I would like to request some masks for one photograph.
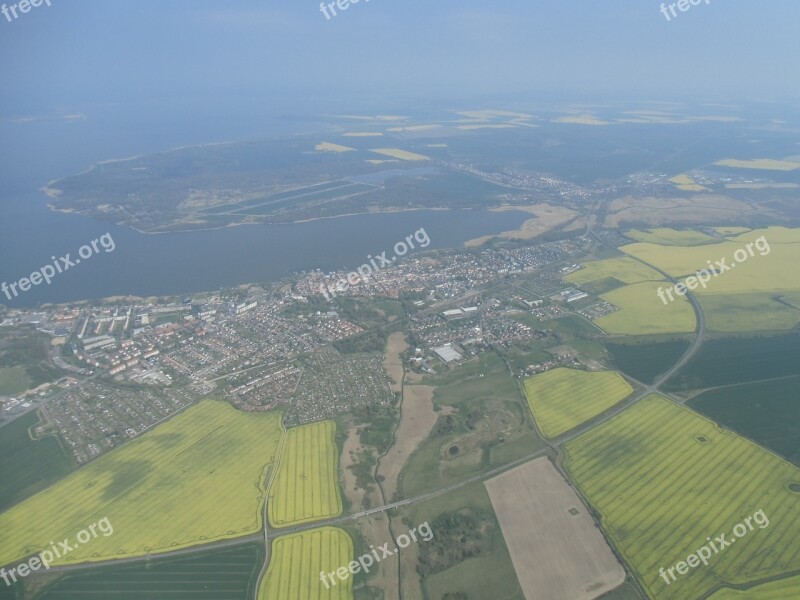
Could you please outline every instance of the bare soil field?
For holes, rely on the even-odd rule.
[[[545,456],[522,465],[485,482],[486,487],[499,522],[521,587],[527,600],[546,598],[550,600],[592,600],[616,588],[625,581],[625,573],[583,503]]]
[[[404,333],[400,332],[394,332],[389,336],[385,353],[384,367],[392,382],[391,388],[393,392],[399,392],[402,390],[403,370],[404,369],[401,354],[409,347]]]
[[[378,474],[382,475],[385,479],[382,484],[387,502],[391,502],[397,489],[398,479],[400,472],[406,461],[416,449],[428,436],[435,425],[439,413],[434,411],[433,402],[434,387],[421,385],[406,385],[404,389],[400,423],[395,435],[395,442],[387,454],[381,459],[378,469]]]

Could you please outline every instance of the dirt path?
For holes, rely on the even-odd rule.
[[[405,385],[403,392],[403,399],[400,423],[396,431],[394,444],[380,462],[377,473],[385,478],[382,484],[387,501],[393,500],[397,491],[399,475],[406,461],[416,449],[428,436],[434,427],[439,414],[433,409],[433,395],[435,388],[431,386],[419,385]]]
[[[347,467],[357,463],[364,449],[360,442],[358,433],[359,427],[353,426],[348,431],[348,436],[343,446],[343,452],[341,461],[343,473],[343,488],[345,495],[355,510],[360,510],[364,505],[365,496],[369,500],[370,506],[380,506],[383,502],[377,485],[373,485],[370,493],[357,487],[355,474]],[[386,513],[382,512],[359,519],[356,523],[359,532],[366,545],[380,546],[390,539],[389,521]],[[398,578],[397,566],[396,561],[386,561],[381,563],[377,569],[373,568],[368,584],[384,591],[384,600],[398,600],[396,591]]]

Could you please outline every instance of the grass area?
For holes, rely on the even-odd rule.
[[[675,184],[677,188],[683,191],[691,191],[695,192],[706,191],[709,189],[699,184],[690,176],[686,174],[681,174],[669,179],[671,183]]]
[[[721,431],[714,423],[663,398],[652,396],[566,445],[566,467],[591,505],[601,514],[604,530],[652,597],[665,600],[699,598],[721,583],[742,584],[800,569],[800,495],[790,491],[787,482],[800,481],[800,469],[730,432]],[[736,544],[713,556],[709,567],[692,569],[668,586],[659,575],[660,567],[669,568],[705,544],[708,536],[728,533],[748,516],[762,509],[773,526],[756,528]]]
[[[726,427],[751,439],[800,466],[800,404],[797,400],[797,394],[800,387],[800,375],[792,378],[746,384],[707,391],[691,400],[688,405],[702,414]]]
[[[714,227],[714,230],[721,235],[728,237],[729,236],[733,237],[747,232],[751,231],[751,229],[746,227]]]
[[[342,511],[342,501],[339,488],[338,465],[338,450],[335,440],[336,426],[334,421],[328,420],[289,429],[284,443],[276,476],[269,495],[268,508],[270,524],[277,527],[282,527],[310,522],[339,515]]]
[[[676,300],[665,305],[659,298],[657,294],[658,287],[665,287],[665,282],[642,282],[612,291],[600,297],[620,308],[617,312],[596,319],[595,323],[609,333],[636,335],[678,333],[687,333],[695,330],[696,322],[694,312],[689,302],[683,297],[676,297]]]
[[[630,575],[628,578],[621,586],[610,592],[600,597],[600,600],[643,600],[641,595],[634,584],[630,579]]]
[[[429,157],[412,152],[394,148],[380,148],[378,149],[372,149],[371,152],[406,161],[422,161],[429,160]]]
[[[26,367],[19,365],[11,367],[0,367],[0,395],[15,396],[24,392],[31,387],[31,379],[28,377]]]
[[[662,281],[664,276],[631,257],[622,257],[585,263],[582,269],[568,275],[564,280],[577,284],[599,281],[608,278],[613,278],[625,284],[632,284],[647,281]]]
[[[723,589],[713,594],[709,600],[790,600],[800,598],[800,576],[795,576],[760,585],[747,590],[735,590],[728,588]]]
[[[698,299],[705,314],[709,329],[721,332],[741,332],[779,330],[783,331],[795,328],[800,321],[800,309],[792,304],[793,299],[768,292],[703,295]]]
[[[61,481],[0,515],[0,564],[5,564],[47,548],[49,540],[70,538],[89,525],[107,516],[113,528],[113,534],[93,539],[54,563],[65,564],[144,555],[148,553],[180,549],[201,543],[234,538],[258,531],[262,525],[261,508],[265,495],[264,483],[268,465],[274,461],[282,431],[279,413],[250,414],[239,412],[226,403],[207,400],[172,418],[144,435],[100,457]]]
[[[616,372],[589,372],[566,368],[558,368],[526,379],[524,386],[530,408],[544,436],[550,438],[556,437],[587,421],[623,400],[633,392],[633,388]]]
[[[741,383],[791,375],[800,375],[800,334],[787,334],[768,337],[734,337],[707,341],[689,363],[678,372],[665,386],[670,391],[681,391]]]
[[[434,403],[440,414],[438,421],[430,435],[409,458],[400,475],[400,497],[409,497],[457,482],[491,468],[532,453],[541,448],[542,444],[533,430],[530,413],[521,394],[516,380],[510,373],[504,362],[494,353],[485,353],[477,360],[471,361],[444,374],[426,378],[422,383],[435,386]]]
[[[0,328],[0,387],[0,394],[7,395],[14,395],[29,388],[33,388],[43,383],[56,380],[62,376],[62,372],[53,366],[49,357],[50,345],[50,336],[42,333],[30,326]]]
[[[66,575],[47,588],[36,600],[74,600],[78,598],[107,598],[112,597],[116,600],[250,600],[254,595],[257,576],[264,558],[263,543],[250,543],[230,548],[203,552],[184,557],[161,558],[138,562],[130,565],[114,566],[85,570]]]
[[[679,230],[668,228],[654,228],[656,229],[632,230],[625,232],[626,236],[641,242],[673,246],[696,246],[716,243],[717,240],[713,237],[703,233],[693,230]]]
[[[0,511],[4,510],[52,484],[71,472],[76,466],[70,455],[65,451],[55,434],[35,440],[31,438],[30,429],[40,423],[37,411],[32,411],[18,418],[0,429],[0,480],[3,484],[0,488]]]
[[[448,594],[464,593],[469,598],[490,598],[498,600],[523,600],[523,595],[507,548],[488,495],[482,482],[477,482],[441,496],[421,502],[400,510],[405,522],[416,524],[428,522],[434,534],[434,541],[438,538],[444,547],[452,546],[452,550],[457,552],[459,548],[458,542],[447,544],[457,527],[450,528],[448,522],[457,525],[457,515],[468,510],[470,515],[480,515],[483,535],[473,546],[474,555],[470,556],[454,554],[444,555],[445,549],[432,549],[435,553],[428,556],[428,560],[434,560],[438,566],[444,568],[421,578],[423,589],[428,598],[438,600]],[[417,577],[416,573],[404,577]]]
[[[684,353],[691,344],[687,341],[668,341],[666,342],[631,343],[606,343],[606,347],[615,366],[624,373],[637,380],[648,384],[653,382],[658,375],[664,372],[676,362]]]
[[[353,542],[349,535],[341,529],[330,527],[326,527],[280,537],[273,540],[269,567],[264,577],[257,600],[351,600],[353,596],[352,591],[352,575],[343,581],[334,576],[335,586],[328,581],[328,589],[320,579],[320,572],[330,573],[348,565],[354,558]]]

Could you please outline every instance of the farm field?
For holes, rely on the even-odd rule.
[[[747,590],[735,590],[728,588],[723,589],[710,596],[709,600],[789,600],[800,598],[800,576],[796,576],[760,585]]]
[[[736,432],[781,455],[800,467],[800,403],[796,400],[800,388],[800,375],[776,380],[752,383],[706,391],[690,400],[686,405],[723,426]]]
[[[688,364],[675,374],[664,386],[669,391],[682,391],[742,383],[792,375],[800,375],[800,334],[792,333],[767,337],[740,337],[720,339],[712,339],[706,342]]]
[[[800,309],[792,304],[794,298],[767,292],[755,293],[723,294],[705,294],[698,297],[706,318],[707,324],[710,330],[729,333],[778,330],[785,331],[794,328],[800,321]]]
[[[524,464],[485,482],[486,487],[507,544],[521,587],[529,598],[546,598],[550,600],[591,600],[622,585],[626,575],[579,497],[553,466],[548,458],[543,457]]]
[[[740,584],[796,571],[800,566],[800,494],[789,490],[790,482],[800,482],[800,469],[731,432],[721,431],[714,423],[659,396],[650,396],[606,423],[566,444],[566,467],[587,500],[601,514],[604,530],[639,578],[651,597],[665,600],[699,598],[721,583]],[[713,556],[709,568],[692,569],[668,586],[659,575],[659,568],[670,568],[706,543],[707,536],[730,532],[740,521],[762,509],[772,526],[757,527],[738,543]]]
[[[667,228],[654,228],[656,229],[636,230],[625,231],[626,236],[641,242],[673,246],[693,246],[711,244],[718,242],[715,238],[704,233],[692,230],[679,230]]]
[[[32,411],[18,418],[11,423],[0,428],[0,480],[3,484],[0,488],[0,511],[10,507],[62,478],[75,468],[73,460],[63,449],[57,438],[51,435],[35,440],[31,439],[28,430],[39,423],[38,411]]]
[[[279,413],[246,414],[225,403],[207,400],[174,417],[142,436],[104,455],[50,487],[0,515],[0,564],[6,564],[48,547],[48,540],[70,538],[89,525],[107,517],[113,528],[113,535],[100,535],[53,563],[68,564],[165,552],[215,540],[230,539],[258,531],[262,523],[261,508],[265,495],[264,481],[269,464],[274,461],[282,432]]]
[[[633,392],[633,388],[617,372],[589,372],[561,367],[536,375],[525,380],[524,387],[530,408],[544,436],[550,438],[556,437],[587,421],[623,400]]]
[[[349,535],[341,529],[330,527],[326,527],[280,537],[273,540],[269,566],[260,587],[258,600],[352,600],[352,575],[343,581],[334,576],[335,586],[329,583],[328,590],[320,579],[320,572],[329,573],[349,564],[354,558],[353,542]]]
[[[657,376],[665,371],[677,361],[689,347],[689,341],[668,341],[664,342],[636,343],[606,343],[605,346],[616,368],[623,373],[637,380],[648,384],[653,382]]]
[[[638,261],[629,257],[623,257],[584,263],[583,268],[568,275],[564,280],[577,284],[581,284],[609,278],[613,278],[625,284],[632,284],[644,281],[663,281],[662,275]]]
[[[273,481],[268,500],[268,509],[270,524],[276,527],[284,527],[340,515],[343,509],[339,486],[338,461],[338,451],[335,441],[336,423],[328,420],[289,429],[282,449],[277,473]]]
[[[35,600],[70,600],[112,597],[117,600],[250,600],[254,595],[257,576],[264,557],[263,543],[249,543],[235,547],[199,553],[190,556],[155,559],[128,565],[83,570],[60,578],[40,595],[35,596]]]
[[[679,189],[683,191],[698,192],[703,191],[707,191],[709,189],[699,184],[690,176],[686,174],[681,174],[669,179],[670,182],[674,184]]]
[[[790,171],[800,169],[800,162],[769,159],[753,159],[749,160],[731,159],[726,159],[714,163],[715,165],[733,168],[744,169]]]
[[[736,267],[711,278],[705,289],[699,286],[695,290],[696,295],[726,294],[760,292],[790,292],[800,290],[800,276],[795,266],[800,258],[800,229],[787,229],[780,226],[748,232],[724,242],[705,246],[683,247],[670,246],[648,243],[636,243],[623,246],[620,250],[656,266],[676,277],[691,275],[701,269],[708,269],[708,262],[724,258],[728,267],[735,261]],[[753,242],[763,235],[770,247],[752,247],[752,257],[745,247],[748,242]],[[742,250],[747,256],[746,260],[733,258],[737,250]]]
[[[380,148],[378,149],[372,149],[371,152],[406,161],[421,161],[430,160],[427,156],[412,152],[394,148]]]
[[[620,334],[635,335],[677,333],[687,333],[695,330],[696,322],[694,312],[689,302],[684,297],[676,297],[676,301],[664,305],[657,295],[657,288],[669,285],[664,282],[652,282],[648,281],[617,289],[600,296],[606,301],[619,307],[619,310],[611,314],[595,319],[595,323],[607,332]]]
[[[355,149],[350,147],[328,142],[321,142],[315,146],[315,150],[323,152],[342,152],[355,151]]]

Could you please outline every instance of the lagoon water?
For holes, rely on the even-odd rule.
[[[426,211],[363,215],[279,225],[248,225],[215,230],[150,235],[78,215],[52,212],[30,199],[21,198],[14,204],[15,208],[0,227],[0,281],[16,281],[49,262],[52,255],[61,256],[68,252],[75,258],[79,247],[109,231],[116,245],[112,252],[101,251],[55,277],[50,285],[40,284],[9,303],[3,296],[0,301],[14,307],[130,294],[139,296],[181,294],[252,282],[272,281],[301,270],[346,268],[352,269],[384,251],[391,257],[395,243],[423,227],[432,241],[427,249],[459,246],[468,239],[516,228],[530,215],[520,212],[492,212],[484,210]]]
[[[176,146],[254,137],[289,137],[298,125],[284,119],[264,118],[259,122],[244,114],[238,121],[207,118],[203,110],[188,111],[183,105],[159,106],[80,107],[85,120],[38,118],[18,122],[0,119],[0,277],[0,282],[14,282],[69,252],[74,260],[79,247],[109,231],[116,245],[114,252],[98,254],[55,276],[50,285],[40,284],[10,301],[0,292],[0,303],[13,307],[131,294],[140,296],[182,294],[253,282],[273,281],[299,270],[353,268],[385,250],[389,256],[394,245],[423,226],[431,239],[430,248],[458,247],[468,239],[517,228],[529,215],[521,212],[457,211],[421,211],[353,216],[294,224],[241,226],[217,230],[150,235],[80,215],[55,212],[46,208],[47,197],[38,190],[49,180],[74,174],[101,160],[159,151]],[[19,107],[22,116],[32,109]]]

